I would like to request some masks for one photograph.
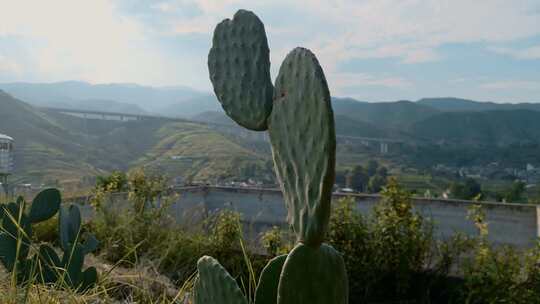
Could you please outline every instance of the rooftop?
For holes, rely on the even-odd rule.
[[[8,140],[12,141],[15,140],[11,137],[0,133],[0,140]]]

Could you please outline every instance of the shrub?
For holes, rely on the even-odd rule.
[[[419,275],[426,275],[425,266],[430,264],[432,246],[436,246],[433,236],[432,224],[413,211],[410,194],[400,188],[395,180],[390,179],[388,186],[383,189],[381,201],[374,209],[372,214],[366,217],[355,210],[355,202],[351,197],[338,201],[331,217],[329,237],[330,243],[343,254],[350,278],[350,297],[353,302],[414,298],[418,298],[417,289]],[[423,284],[428,287],[429,281]]]
[[[125,173],[118,171],[113,171],[110,175],[106,176],[98,176],[96,182],[96,187],[94,188],[101,190],[105,192],[119,192],[127,190],[127,177]]]
[[[474,242],[473,253],[471,257],[464,262],[463,269],[464,285],[462,302],[474,304],[489,303],[540,303],[540,242],[532,249],[521,251],[509,246],[496,247],[489,243],[487,239],[489,231],[484,212],[480,205],[474,205],[469,212],[469,217],[475,224],[479,233]]]
[[[148,175],[141,167],[129,173],[128,177],[129,191],[129,199],[133,204],[133,208],[140,214],[144,213],[148,205],[155,207],[159,207],[152,204],[159,202],[159,199],[166,189],[167,179],[163,176],[158,174]]]

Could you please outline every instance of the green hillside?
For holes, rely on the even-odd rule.
[[[73,178],[74,174],[97,174],[97,170],[83,161],[80,157],[84,152],[84,148],[81,144],[78,136],[53,119],[41,112],[37,111],[27,104],[13,98],[9,95],[0,91],[0,133],[8,134],[16,139],[15,146],[16,152],[15,157],[16,169],[15,176],[29,181],[44,180],[53,180],[58,178],[67,179]]]
[[[356,120],[346,115],[340,114],[335,114],[336,134],[348,136],[367,137],[389,137],[394,136],[396,132],[392,130],[383,127],[378,127],[371,123],[360,120]],[[191,118],[197,121],[226,125],[237,126],[237,124],[223,112],[213,111],[206,111]]]
[[[341,115],[346,116],[354,120],[370,123],[379,128],[398,128],[410,125],[415,122],[419,121],[438,113],[439,111],[431,107],[408,101],[386,102],[373,103],[361,102],[348,98],[333,98],[333,107],[335,115]]]
[[[37,184],[57,181],[76,184],[84,177],[92,177],[116,170],[126,171],[141,166],[164,173],[171,177],[178,177],[201,181],[211,181],[233,179],[243,175],[242,170],[255,170],[256,177],[267,176],[273,171],[268,166],[270,156],[269,143],[234,128],[211,127],[203,123],[160,120],[151,120],[123,122],[108,120],[88,120],[54,112],[39,110],[5,93],[0,93],[0,132],[15,137],[15,155],[16,171],[14,176],[15,182]],[[460,112],[456,111],[442,112],[424,105],[407,102],[369,104],[352,100],[334,99],[336,130],[338,135],[366,137],[400,138],[418,148],[392,147],[393,154],[386,157],[397,157],[395,161],[401,163],[400,155],[407,155],[412,165],[450,162],[464,164],[476,164],[482,155],[474,147],[496,146],[509,147],[516,145],[540,143],[540,112],[528,110],[509,110]],[[365,147],[358,143],[342,141],[338,149],[339,165],[347,167],[377,152],[377,146]],[[195,117],[200,120],[235,126],[233,122],[220,111],[208,111]],[[511,159],[500,153],[492,161],[503,159],[509,163],[531,154],[531,147],[518,154],[510,153]]]
[[[15,140],[15,173],[13,178],[16,182],[36,184],[58,180],[63,183],[76,183],[84,176],[94,176],[115,170],[125,171],[137,166],[146,166],[157,169],[171,177],[187,177],[197,180],[208,180],[227,177],[246,162],[263,163],[267,157],[259,154],[202,124],[152,120],[123,122],[102,120],[87,120],[63,114],[39,111],[29,105],[2,92],[0,96],[0,132],[12,136]]]
[[[416,123],[410,128],[410,132],[418,138],[440,143],[471,144],[477,144],[497,146],[505,146],[513,144],[534,143],[540,142],[540,112],[527,110],[509,110],[505,111],[465,112],[449,112],[438,114]]]
[[[507,103],[481,102],[472,100],[449,97],[442,98],[424,98],[417,101],[417,104],[428,106],[443,111],[479,111],[502,110],[529,110],[540,111],[540,104],[536,103],[519,103],[515,104]]]
[[[335,115],[336,134],[341,135],[347,136],[364,137],[387,137],[392,136],[392,131],[383,127],[378,127],[373,124],[367,122],[355,120],[345,115]]]

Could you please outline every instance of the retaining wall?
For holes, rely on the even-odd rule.
[[[243,221],[248,224],[249,233],[255,235],[273,226],[286,226],[286,210],[280,190],[265,189],[218,187],[202,186],[204,187],[188,187],[176,189],[179,194],[179,199],[170,208],[171,215],[180,223],[188,226],[224,209],[233,210],[242,214]],[[489,229],[488,239],[495,244],[508,244],[521,248],[532,247],[540,236],[540,206],[533,205],[515,204],[489,203],[480,203],[485,211]],[[448,238],[456,232],[460,232],[469,235],[476,235],[477,231],[472,222],[467,219],[468,210],[475,202],[468,201],[414,198],[413,203],[414,209],[418,211],[425,217],[433,220],[436,228],[435,234],[437,238],[442,239]],[[370,213],[373,207],[381,198],[377,195],[355,194],[334,194],[334,199],[350,196],[356,201],[357,210],[364,214]],[[113,197],[113,201],[119,206],[125,206],[126,195],[118,194]],[[83,217],[92,217],[91,208],[83,207]],[[79,199],[79,203],[86,201]]]

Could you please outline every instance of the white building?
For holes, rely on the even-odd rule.
[[[13,159],[13,147],[14,139],[6,135],[0,134],[0,176],[6,176],[12,174],[14,164]]]

